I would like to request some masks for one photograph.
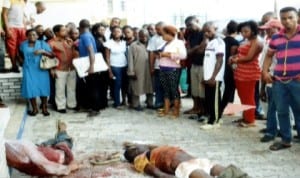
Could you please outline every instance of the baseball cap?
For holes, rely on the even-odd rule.
[[[283,27],[280,21],[276,19],[272,19],[268,21],[268,22],[258,28],[264,30],[272,28],[277,28],[282,29]]]

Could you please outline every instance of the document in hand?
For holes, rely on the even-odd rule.
[[[87,70],[89,69],[90,65],[90,63],[89,56],[85,57],[76,58],[73,60],[73,64],[76,70],[79,77],[82,78],[88,76]],[[100,72],[108,70],[108,67],[101,53],[96,53],[95,55],[94,72]]]

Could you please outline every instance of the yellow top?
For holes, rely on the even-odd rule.
[[[137,172],[144,173],[144,170],[147,164],[150,164],[149,160],[147,159],[149,158],[147,158],[145,153],[142,154],[138,156],[134,159],[134,166],[137,171]]]

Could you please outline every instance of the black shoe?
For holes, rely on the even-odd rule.
[[[10,71],[14,73],[20,73],[20,71],[18,67],[13,67]]]
[[[269,142],[275,139],[276,138],[268,135],[265,135],[259,140],[264,143]]]
[[[260,130],[259,129],[259,133],[266,133],[267,129],[265,128]]]
[[[0,69],[0,73],[8,73],[9,71],[10,70],[4,69]]]
[[[59,110],[56,111],[63,114],[67,113],[66,109],[61,109]]]
[[[44,111],[42,111],[42,113],[45,117],[50,115],[50,113],[46,110]]]
[[[256,120],[266,120],[266,117],[262,114],[257,115],[255,116]]]
[[[93,111],[93,110],[89,112],[87,116],[88,117],[94,117],[99,115],[101,113],[98,111]]]
[[[38,111],[27,111],[27,114],[30,116],[36,116],[38,113]]]

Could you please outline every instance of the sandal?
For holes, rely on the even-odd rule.
[[[238,122],[238,127],[247,128],[251,127],[255,127],[256,126],[255,123],[247,123],[243,121],[239,123]]]
[[[282,142],[276,142],[270,146],[269,149],[273,151],[276,151],[289,148],[291,147],[291,144],[287,144]]]
[[[28,109],[27,114],[30,116],[36,116],[38,113],[37,109],[36,111],[29,111]]]
[[[233,119],[232,123],[239,123],[244,121],[244,119],[242,118],[234,120]]]
[[[43,113],[42,114],[45,116],[49,116],[51,114],[46,110],[41,112]]]

